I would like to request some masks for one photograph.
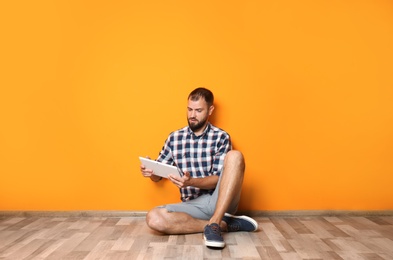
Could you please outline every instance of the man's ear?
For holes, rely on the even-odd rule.
[[[209,109],[209,117],[211,115],[215,107],[212,105],[211,105]]]

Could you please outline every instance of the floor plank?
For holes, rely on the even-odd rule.
[[[92,259],[217,259],[349,259],[393,259],[393,216],[343,216],[257,217],[260,229],[256,232],[223,233],[226,244],[224,250],[213,250],[204,246],[202,234],[178,235],[163,235],[155,233],[146,226],[144,217],[11,217],[0,217],[0,259],[81,259],[85,260]]]

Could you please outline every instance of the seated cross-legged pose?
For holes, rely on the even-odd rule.
[[[157,161],[176,166],[183,172],[182,176],[169,175],[168,179],[180,189],[182,202],[157,207],[149,211],[146,218],[147,225],[152,229],[165,234],[185,234],[203,232],[206,247],[225,248],[225,243],[221,232],[250,231],[256,231],[259,227],[255,220],[247,216],[235,216],[238,207],[244,175],[245,165],[243,154],[239,151],[233,150],[229,134],[223,130],[212,125],[209,121],[214,109],[213,103],[214,99],[212,92],[205,88],[198,88],[189,93],[187,111],[188,126],[171,133],[166,140],[163,147],[158,156]],[[140,169],[144,177],[149,177],[152,181],[157,182],[163,179],[141,164]]]

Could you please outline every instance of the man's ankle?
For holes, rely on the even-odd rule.
[[[220,227],[222,231],[223,232],[228,232],[228,227],[227,223],[223,220],[222,219],[220,223]]]

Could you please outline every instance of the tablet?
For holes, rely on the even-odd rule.
[[[140,160],[142,164],[143,165],[147,168],[145,169],[152,169],[155,175],[160,176],[166,178],[168,178],[168,175],[171,174],[175,175],[180,177],[179,171],[177,167],[175,166],[163,163],[153,160],[142,157],[139,157]]]

